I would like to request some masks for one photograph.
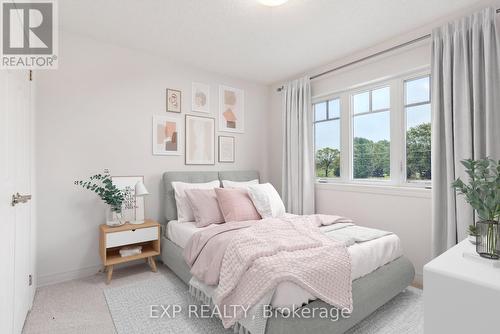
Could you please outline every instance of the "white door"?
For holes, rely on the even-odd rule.
[[[12,198],[14,194],[31,195],[32,132],[31,121],[31,88],[28,71],[22,70],[0,70],[0,267],[0,333],[20,333],[32,302],[33,292],[33,287],[30,283],[30,275],[32,275],[33,262],[31,258],[32,237],[31,224],[31,205],[29,201],[12,206]]]

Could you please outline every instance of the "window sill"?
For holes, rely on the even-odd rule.
[[[338,181],[320,182],[316,181],[315,188],[319,191],[337,191],[348,192],[365,193],[398,196],[421,198],[431,198],[432,194],[432,190],[420,185],[404,185],[399,186],[395,185],[388,185],[373,183],[356,183],[354,182],[350,183]]]

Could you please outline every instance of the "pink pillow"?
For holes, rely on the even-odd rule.
[[[249,196],[248,191],[244,189],[215,188],[214,190],[216,194],[219,206],[226,222],[236,221],[257,220],[261,219],[261,218]]]
[[[186,189],[185,192],[189,203],[193,212],[197,227],[203,227],[207,226],[211,224],[215,224],[224,223],[224,218],[220,209],[215,191],[212,189]]]

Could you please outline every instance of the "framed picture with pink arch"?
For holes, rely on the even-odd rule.
[[[152,142],[153,146],[153,155],[182,155],[181,139],[182,125],[182,119],[165,116],[153,116]]]

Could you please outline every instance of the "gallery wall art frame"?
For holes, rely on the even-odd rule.
[[[166,91],[166,111],[169,112],[177,113],[181,113],[182,109],[182,93],[180,90],[167,88]]]
[[[218,161],[222,163],[234,163],[235,161],[235,137],[233,136],[224,136],[220,135],[219,137],[218,135]]]
[[[159,115],[154,115],[152,119],[152,149],[153,155],[183,155],[183,150],[181,141],[183,137],[182,134],[183,129],[182,122],[182,118]]]
[[[185,165],[215,165],[215,118],[188,114],[185,117]]]
[[[196,82],[192,82],[192,90],[191,107],[192,111],[197,112],[206,113],[210,113],[210,85],[202,83]]]
[[[145,214],[144,197],[135,197],[135,186],[139,181],[144,182],[144,176],[112,176],[111,179],[114,185],[119,189],[123,191],[128,188],[129,197],[122,205],[122,215],[124,220],[128,222],[133,221],[139,221],[144,220]]]
[[[245,108],[244,97],[244,91],[241,89],[231,87],[223,85],[219,85],[219,111],[218,115],[219,127],[219,131],[224,132],[244,133]]]

